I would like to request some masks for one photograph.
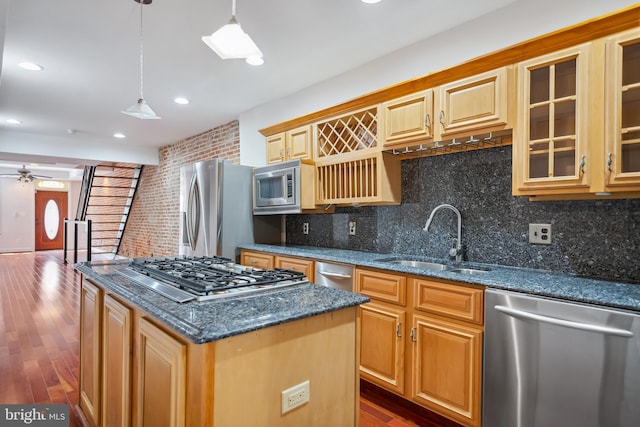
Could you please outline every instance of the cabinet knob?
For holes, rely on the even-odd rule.
[[[397,337],[401,337],[402,336],[401,329],[401,325],[402,325],[399,321],[396,326],[396,335]]]

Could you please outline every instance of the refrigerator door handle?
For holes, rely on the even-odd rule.
[[[571,328],[591,332],[595,332],[629,338],[634,336],[633,332],[622,329],[607,327],[572,321],[551,317],[545,316],[500,305],[493,306],[498,311],[514,317],[528,319]]]
[[[201,210],[199,188],[195,173],[191,179],[188,196],[186,219],[185,227],[187,231],[187,235],[191,249],[195,250],[197,242],[200,225],[200,212]],[[195,211],[195,218],[194,215],[194,209]]]

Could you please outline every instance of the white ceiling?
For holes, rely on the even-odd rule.
[[[0,13],[6,13],[4,37],[3,58],[0,80],[0,148],[6,135],[11,135],[12,154],[0,152],[0,161],[74,162],[73,156],[41,158],[20,155],[23,135],[25,145],[39,139],[77,144],[77,161],[83,160],[82,147],[161,147],[236,119],[241,112],[283,97],[501,7],[515,0],[385,0],[372,6],[357,0],[237,0],[237,19],[263,51],[265,64],[256,68],[240,60],[222,60],[201,41],[202,35],[209,35],[229,20],[231,13],[231,0],[156,0],[144,7],[144,97],[162,120],[139,120],[119,113],[138,100],[140,78],[139,59],[140,5],[133,0],[0,0]],[[28,72],[16,66],[20,61],[33,61],[46,67],[43,72]],[[178,95],[191,100],[189,105],[177,105],[172,101]],[[5,124],[7,118],[16,118],[24,123],[18,126]],[[116,140],[112,135],[116,132],[125,133],[126,140]]]

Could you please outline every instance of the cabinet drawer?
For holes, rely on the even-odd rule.
[[[380,301],[384,301],[400,305],[406,305],[406,277],[381,272],[362,270],[358,269],[356,272],[356,288],[358,292]]]
[[[264,269],[274,269],[274,257],[273,255],[256,252],[242,251],[241,256],[241,264],[244,265]]]
[[[314,283],[314,261],[306,259],[276,256],[275,260],[275,264],[276,268],[280,268],[292,270],[300,272],[304,274],[310,282]]]
[[[415,309],[422,311],[438,314],[463,320],[479,324],[483,324],[483,313],[484,291],[480,289],[437,282],[419,279],[414,279],[414,293]]]

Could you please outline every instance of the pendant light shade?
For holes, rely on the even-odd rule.
[[[143,46],[143,4],[150,4],[152,0],[133,0],[140,3],[140,97],[137,102],[126,110],[121,111],[121,113],[140,119],[161,119],[161,117],[156,114],[146,102],[143,95],[143,67],[144,63]]]
[[[232,16],[229,22],[209,36],[202,37],[203,42],[208,46],[223,59],[233,59],[262,58],[262,53],[248,34],[243,31],[235,16],[235,0],[232,0]]]

